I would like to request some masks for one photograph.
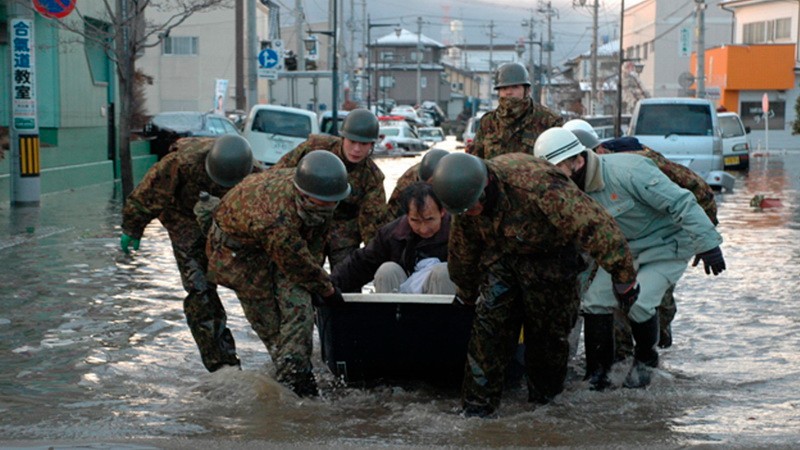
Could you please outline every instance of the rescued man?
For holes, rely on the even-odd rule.
[[[412,184],[421,181],[429,181],[437,164],[441,158],[450,153],[442,149],[430,149],[423,157],[420,163],[415,164],[408,168],[397,180],[393,191],[388,201],[388,206],[390,214],[394,217],[400,217],[408,211],[405,208],[406,204],[402,200],[402,195],[405,189]]]
[[[319,393],[312,370],[312,338],[314,314],[311,299],[314,294],[321,296],[326,304],[342,303],[341,292],[332,285],[322,265],[328,229],[338,202],[348,197],[351,191],[345,166],[332,152],[320,150],[307,153],[293,169],[271,169],[248,178],[233,189],[224,197],[215,212],[207,247],[210,280],[234,290],[247,319],[266,347],[274,364],[276,380],[292,389],[299,396],[314,396]]]
[[[564,120],[556,113],[531,99],[531,85],[528,72],[524,65],[511,61],[500,66],[494,74],[494,89],[497,93],[499,104],[497,108],[487,113],[482,117],[474,140],[466,149],[467,153],[486,159],[490,159],[501,154],[516,152],[532,154],[535,141],[541,133],[552,127],[560,126]]]
[[[722,239],[692,193],[671,181],[650,159],[634,154],[620,154],[598,155],[582,145],[573,132],[562,128],[552,128],[541,135],[535,146],[535,155],[552,163],[612,215],[627,239],[636,262],[642,290],[635,303],[622,305],[630,321],[634,343],[634,363],[625,381],[625,387],[638,388],[647,386],[651,382],[652,368],[658,367],[658,354],[656,347],[659,337],[658,307],[667,289],[680,279],[690,258],[696,254],[694,266],[702,259],[707,274],[717,275],[726,269],[720,246]],[[613,312],[618,305],[608,291],[616,282],[601,266],[582,299],[587,376],[593,389],[601,390],[611,385],[607,374],[614,357]]]
[[[344,164],[348,173],[348,181],[352,189],[350,195],[341,201],[334,214],[330,229],[331,234],[326,251],[331,270],[360,246],[361,242],[368,242],[373,238],[380,227],[392,219],[388,211],[384,186],[384,175],[371,158],[374,144],[379,136],[379,124],[376,116],[368,110],[356,109],[348,113],[340,131],[341,137],[324,135],[312,135],[304,142],[282,157],[273,168],[276,169],[296,167],[300,160],[309,152],[320,149],[334,153]]]
[[[507,364],[518,343],[520,327],[524,324],[525,362],[530,402],[546,404],[563,390],[569,353],[568,336],[577,316],[579,304],[577,276],[586,265],[579,251],[584,251],[613,275],[614,285],[607,288],[625,304],[636,299],[636,272],[625,238],[610,215],[553,166],[531,155],[519,153],[502,155],[486,161],[466,153],[453,153],[443,158],[437,166],[432,181],[434,192],[448,211],[454,215],[449,242],[448,270],[457,287],[456,300],[470,305],[478,301],[469,345],[462,390],[463,415],[484,417],[494,414],[500,403]]]
[[[208,371],[213,372],[224,366],[238,366],[240,363],[236,353],[234,337],[226,325],[227,317],[215,285],[207,279],[206,234],[198,223],[194,210],[202,191],[217,200],[252,171],[256,171],[250,146],[244,138],[234,135],[225,135],[217,139],[207,138],[184,138],[177,141],[166,156],[150,168],[141,181],[125,201],[122,213],[121,249],[126,253],[138,249],[146,226],[156,217],[167,230],[186,294],[183,305],[187,322],[199,350],[203,364]]]
[[[331,281],[344,292],[360,292],[365,284],[374,279],[375,293],[455,294],[455,286],[450,279],[447,268],[448,244],[451,218],[434,193],[430,183],[418,182],[407,187],[403,192],[401,203],[407,213],[382,227],[368,244],[354,252],[332,271]]]

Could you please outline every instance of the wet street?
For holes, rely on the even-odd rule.
[[[753,159],[749,174],[738,174],[735,192],[718,194],[720,225],[728,270],[718,277],[706,276],[701,268],[689,268],[676,290],[679,311],[673,326],[674,347],[661,351],[661,367],[647,390],[618,389],[603,393],[590,392],[578,374],[583,374],[583,346],[573,360],[565,391],[550,405],[533,408],[524,388],[506,392],[496,420],[460,418],[458,391],[423,386],[346,387],[337,382],[320,359],[318,338],[314,364],[324,392],[322,399],[300,401],[269,378],[271,362],[261,342],[250,328],[232,291],[220,289],[244,367],[210,374],[204,370],[182,312],[183,293],[166,231],[155,221],[148,226],[139,251],[130,258],[119,250],[121,201],[111,185],[43,196],[40,208],[0,208],[0,447],[53,448],[254,448],[319,447],[342,448],[587,447],[591,446],[669,448],[698,446],[788,448],[800,446],[800,310],[796,303],[800,290],[800,152],[775,152]],[[387,178],[387,190],[417,158],[377,159]],[[759,210],[749,204],[755,195],[778,199],[779,206]],[[624,377],[624,366],[614,376]]]

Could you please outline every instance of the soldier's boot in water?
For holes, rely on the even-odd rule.
[[[209,372],[214,372],[225,366],[241,366],[236,350],[235,341],[231,332],[226,325],[227,318],[220,299],[214,290],[208,289],[204,290],[192,290],[184,300],[184,311],[188,325],[199,350],[203,364]]]
[[[585,314],[584,319],[584,332],[586,356],[586,372],[584,380],[589,380],[591,390],[601,391],[612,385],[607,375],[612,365],[614,354],[614,316],[610,314]]]
[[[209,372],[214,372],[225,366],[238,367],[241,371],[241,362],[236,352],[235,342],[230,329],[225,328],[222,332],[217,342],[219,346],[219,351],[215,362],[207,361],[211,359],[203,356],[203,360]]]
[[[478,402],[464,401],[462,407],[461,414],[465,417],[492,418],[496,417],[495,412],[495,408],[488,404]]]
[[[292,391],[299,397],[319,397],[319,392],[315,377],[312,372],[304,372],[299,374],[298,374],[291,380],[287,383]]]
[[[632,333],[635,340],[634,357],[634,363],[624,382],[625,388],[643,388],[650,384],[652,377],[652,369],[658,367],[658,353],[656,349],[659,337],[659,319],[658,314],[656,314],[646,321],[641,323],[631,322]]]

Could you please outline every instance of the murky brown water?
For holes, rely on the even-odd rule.
[[[680,447],[708,444],[729,447],[792,447],[800,444],[800,317],[796,303],[800,288],[800,195],[800,153],[755,158],[749,175],[738,175],[738,190],[718,196],[727,272],[715,279],[691,267],[677,289],[680,310],[674,326],[675,346],[662,352],[662,366],[650,389],[590,393],[577,375],[571,374],[564,394],[550,405],[533,409],[523,389],[506,393],[497,420],[464,419],[457,415],[458,392],[419,386],[389,386],[366,389],[338,387],[317,354],[315,363],[327,392],[320,401],[298,401],[269,379],[270,359],[250,328],[232,291],[221,290],[245,370],[207,374],[203,368],[182,314],[182,291],[166,233],[157,222],[148,227],[140,252],[130,259],[118,251],[120,206],[110,186],[44,196],[40,209],[0,209],[0,262],[0,446],[90,446],[108,448],[125,444],[134,447],[284,447],[288,445],[342,447],[444,447],[565,446]],[[398,175],[420,158],[378,160],[390,189]],[[755,193],[780,198],[783,207],[758,212],[748,205]],[[582,350],[572,364],[582,374]]]

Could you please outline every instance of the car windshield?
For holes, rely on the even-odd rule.
[[[723,138],[737,137],[745,134],[742,128],[740,120],[733,116],[720,116],[719,120]]]
[[[265,133],[269,133],[301,138],[307,138],[311,131],[311,119],[304,115],[281,111],[269,110],[259,110],[253,121],[252,130]]]
[[[397,136],[401,133],[399,128],[393,128],[388,127],[384,128],[381,128],[379,133],[385,136]]]
[[[418,132],[419,136],[424,138],[425,137],[442,137],[442,133],[440,130],[434,129],[419,129]]]
[[[655,135],[666,136],[671,134],[703,136],[713,136],[713,127],[709,108],[705,105],[683,104],[641,104],[636,127],[636,135]]]
[[[166,129],[178,132],[184,132],[194,130],[200,130],[204,127],[201,114],[179,113],[178,114],[168,113],[155,115],[152,120],[153,125],[161,129]]]

